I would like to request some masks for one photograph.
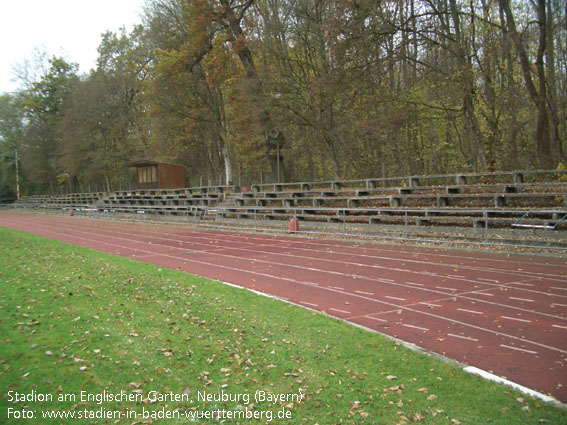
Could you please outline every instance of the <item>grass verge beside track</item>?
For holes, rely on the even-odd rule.
[[[416,422],[427,424],[567,424],[567,412],[464,372],[457,367],[411,351],[385,338],[311,311],[195,276],[90,250],[0,227],[0,423],[95,423],[175,423],[404,424]],[[108,396],[122,393],[138,400],[108,400]],[[223,415],[220,421],[206,415]],[[49,414],[66,416],[49,419]],[[32,414],[34,419],[20,418]]]

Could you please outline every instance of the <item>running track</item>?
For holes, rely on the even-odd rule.
[[[72,217],[0,213],[0,225],[162,266],[173,268],[262,292],[363,326],[417,345],[432,351],[491,372],[567,403],[567,259],[519,256],[389,246],[297,238],[196,230],[192,228],[134,224]]]

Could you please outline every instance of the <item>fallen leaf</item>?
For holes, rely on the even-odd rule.
[[[418,413],[411,419],[415,422],[421,422],[424,418],[425,420],[425,416],[419,413]]]

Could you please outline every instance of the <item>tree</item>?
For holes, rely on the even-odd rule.
[[[138,152],[143,149],[145,141],[143,133],[138,127],[140,116],[144,111],[144,105],[140,99],[148,73],[147,67],[149,60],[146,50],[141,42],[142,30],[138,27],[129,35],[123,31],[119,34],[108,32],[103,35],[100,46],[96,69],[83,81],[74,87],[65,104],[64,117],[60,124],[60,135],[62,143],[60,163],[65,165],[67,170],[75,181],[92,182],[103,180],[107,191],[111,190],[113,179],[124,179],[127,175],[126,164]]]
[[[229,42],[244,71],[244,77],[242,86],[245,96],[257,106],[256,114],[258,133],[254,136],[263,138],[263,148],[269,161],[274,179],[278,179],[278,166],[285,182],[289,178],[281,150],[279,150],[280,158],[277,158],[278,146],[284,134],[275,127],[270,108],[270,96],[266,93],[263,79],[257,69],[250,46],[243,28],[243,21],[246,13],[253,4],[255,0],[247,0],[241,3],[231,0],[197,0],[193,1],[185,1],[184,5],[188,19],[188,33],[193,36],[191,47],[188,51],[186,66],[190,71],[217,47]]]
[[[520,58],[522,73],[526,87],[528,93],[537,110],[537,127],[535,136],[537,145],[537,152],[540,164],[543,168],[551,168],[553,162],[551,148],[550,128],[549,119],[547,97],[547,82],[544,59],[546,53],[548,40],[547,35],[546,0],[538,0],[533,4],[536,12],[538,31],[538,44],[535,64],[537,79],[535,83],[532,77],[532,66],[526,49],[517,28],[513,12],[512,11],[509,0],[498,0],[505,14],[507,26],[506,30],[510,32],[515,47]]]
[[[157,145],[161,146],[161,155],[182,160],[195,175],[213,177],[223,174],[225,183],[232,184],[232,168],[231,137],[227,116],[226,93],[230,85],[229,80],[234,77],[233,69],[237,67],[228,44],[220,43],[198,62],[188,69],[187,62],[191,54],[192,37],[183,22],[190,20],[187,16],[188,11],[182,8],[178,1],[164,1],[155,3],[147,19],[150,25],[152,42],[157,51],[157,60],[150,88],[152,93],[153,135]],[[176,34],[169,37],[164,37],[164,30]]]
[[[23,161],[24,168],[32,181],[38,184],[45,190],[56,187],[56,176],[62,171],[58,160],[60,149],[60,144],[58,138],[58,125],[62,117],[62,109],[69,93],[79,80],[77,74],[77,65],[68,63],[61,58],[53,57],[49,61],[50,66],[47,73],[42,76],[39,81],[34,82],[29,89],[22,93],[23,98],[22,103],[26,122],[22,141]]]
[[[17,95],[3,94],[0,98],[0,193],[0,199],[12,196],[19,199],[20,191],[20,178],[18,158],[18,152],[21,148],[21,142],[23,131],[23,116],[21,102],[21,98]]]

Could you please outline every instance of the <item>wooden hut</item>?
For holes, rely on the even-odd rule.
[[[182,188],[186,186],[185,177],[185,167],[182,165],[172,164],[161,162],[144,160],[127,163],[129,167],[136,169],[136,175],[137,189],[163,189]]]

